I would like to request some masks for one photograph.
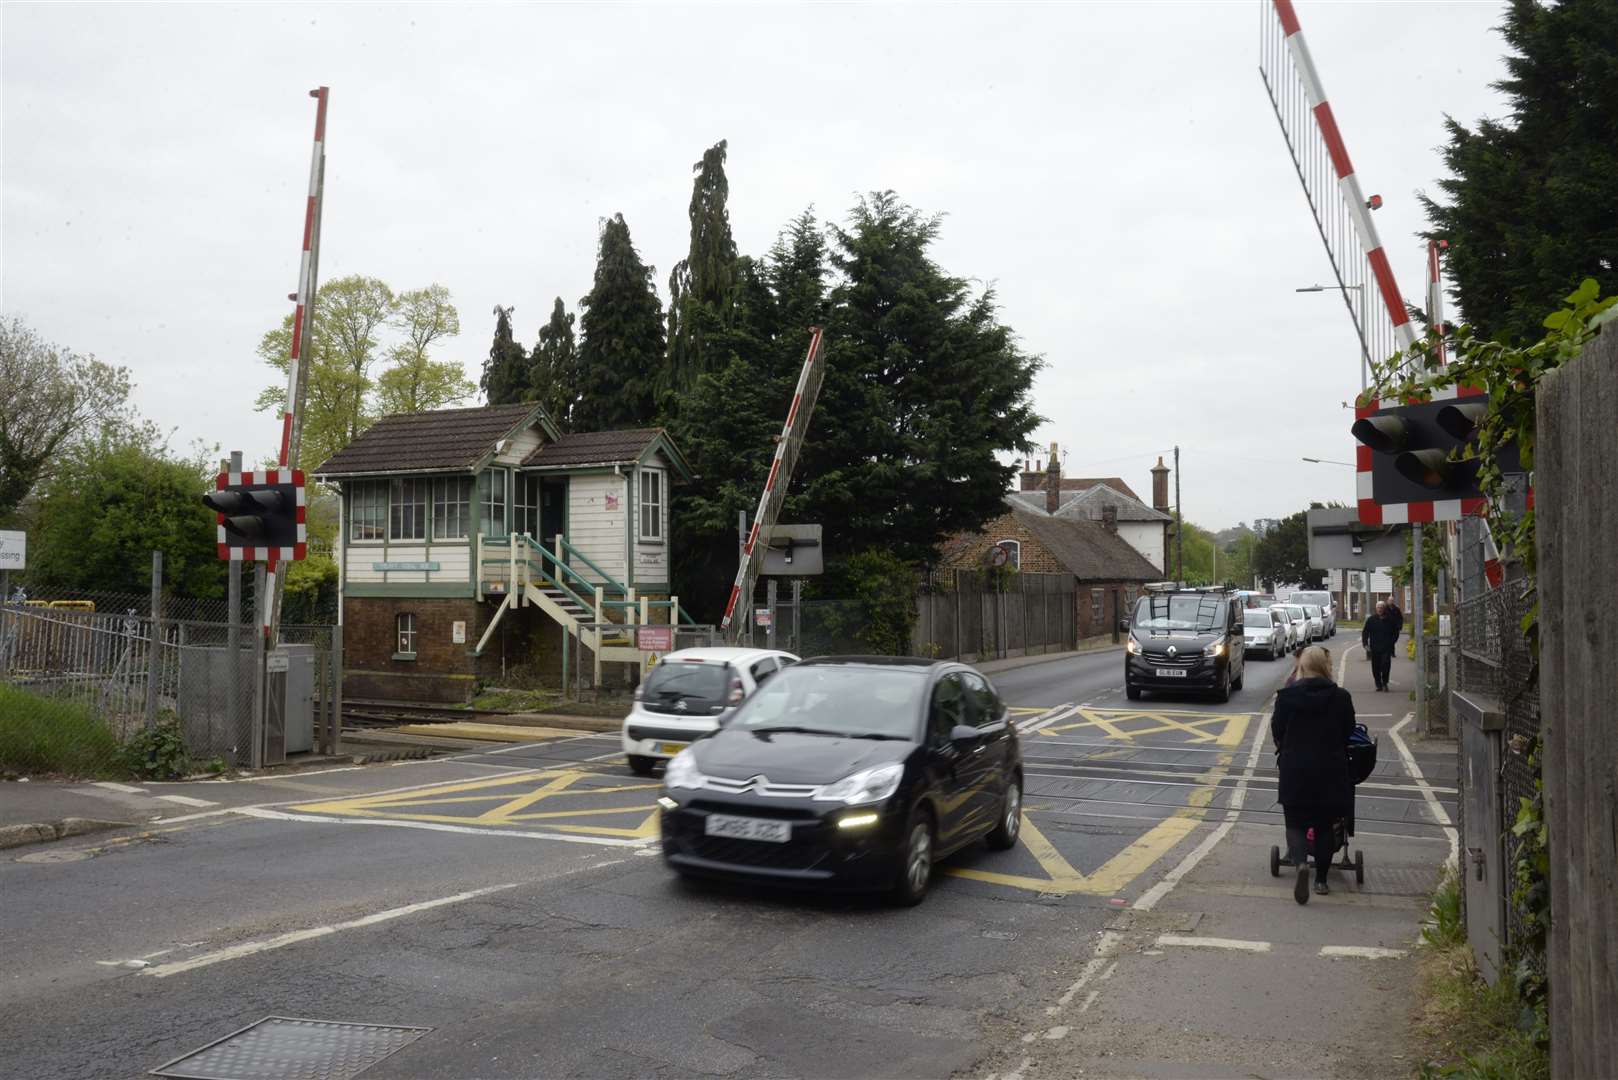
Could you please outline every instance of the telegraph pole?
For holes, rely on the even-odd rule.
[[[1180,448],[1176,445],[1173,450],[1174,459],[1175,487],[1176,555],[1176,582],[1184,583],[1183,562],[1183,520],[1181,511],[1180,466]]]

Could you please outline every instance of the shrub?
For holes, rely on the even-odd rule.
[[[24,773],[58,773],[78,777],[104,776],[119,774],[120,747],[115,737],[91,707],[75,702],[42,696],[12,686],[0,685],[0,767]]]
[[[190,772],[190,761],[183,735],[177,722],[167,721],[136,733],[122,749],[122,760],[127,771],[145,780],[179,779]]]

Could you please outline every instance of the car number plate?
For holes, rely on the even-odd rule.
[[[790,839],[791,826],[789,822],[710,814],[705,821],[705,835],[780,843],[787,843]]]
[[[689,744],[685,743],[667,742],[659,744],[658,750],[662,753],[672,755],[678,754],[682,750],[686,748]]]
[[[1182,678],[1187,676],[1187,671],[1180,669],[1155,669],[1156,676],[1162,678]]]

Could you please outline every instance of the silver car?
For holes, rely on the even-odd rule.
[[[1293,650],[1300,650],[1310,642],[1308,618],[1302,606],[1290,604],[1278,604],[1272,609],[1282,611],[1288,619],[1291,632],[1291,642]]]
[[[1308,623],[1308,640],[1312,642],[1326,640],[1326,625],[1322,610],[1318,605],[1306,604],[1301,605],[1306,615]]]
[[[1266,659],[1273,660],[1287,652],[1289,636],[1289,627],[1278,614],[1262,608],[1244,608],[1243,615],[1245,650],[1248,654],[1263,653]]]

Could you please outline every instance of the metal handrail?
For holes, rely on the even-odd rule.
[[[593,595],[595,584],[587,579],[527,534],[521,534],[521,538],[526,545],[541,556],[541,570],[548,563],[557,567],[575,580]],[[561,574],[551,574],[557,585],[571,592],[563,582]],[[593,603],[584,603],[585,608],[593,607]]]

